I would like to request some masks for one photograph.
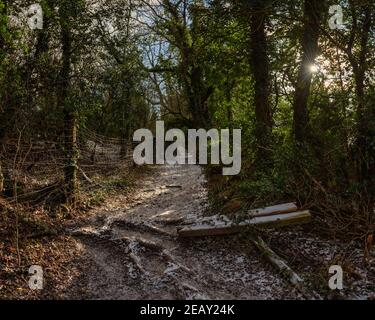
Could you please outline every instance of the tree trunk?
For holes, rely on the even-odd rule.
[[[67,201],[72,204],[74,203],[77,192],[78,187],[77,182],[77,162],[78,158],[77,137],[77,117],[75,113],[65,109],[64,114],[64,122],[65,126],[64,139],[64,143],[66,151],[67,160],[65,166],[65,183],[67,195]]]
[[[0,9],[0,68],[1,71],[5,66],[3,65],[7,52],[7,47],[6,34],[8,31],[7,26],[7,22],[6,18],[8,15],[8,0],[2,1],[3,6]],[[6,125],[10,123],[9,119],[13,118],[14,108],[10,108],[7,99],[8,94],[5,94],[5,92],[0,92],[0,143],[2,143],[7,133],[8,126]],[[5,73],[2,77],[6,78],[7,74]],[[6,79],[4,82],[7,83]]]
[[[182,57],[180,68],[181,75],[183,79],[183,83],[190,113],[192,117],[194,128],[209,128],[211,124],[211,119],[207,105],[207,101],[212,93],[212,89],[206,86],[203,77],[201,67],[195,64],[199,62],[193,62],[193,48],[189,47],[188,43],[184,43],[180,50]]]
[[[294,125],[294,134],[296,141],[301,142],[305,141],[308,134],[309,117],[308,116],[308,101],[310,94],[310,90],[313,74],[311,67],[315,64],[315,60],[319,53],[319,48],[318,44],[319,36],[319,30],[322,18],[322,7],[324,7],[324,1],[320,0],[305,0],[304,9],[304,23],[301,41],[302,53],[302,59],[299,69],[297,81],[295,89],[293,108],[294,112],[293,127]]]
[[[131,88],[133,87],[129,86],[131,87],[127,87],[125,94],[125,101],[123,107],[122,105],[121,126],[120,132],[121,138],[121,148],[120,153],[121,157],[125,159],[126,155],[127,157],[128,150],[129,139],[131,135],[132,130],[130,128],[132,120],[131,115],[131,110],[133,110],[132,103],[133,103],[131,95]],[[128,79],[128,84],[130,84],[132,80]]]
[[[373,189],[373,175],[375,163],[375,158],[372,144],[375,134],[375,124],[374,120],[375,112],[373,105],[368,101],[366,101],[365,83],[366,73],[368,70],[368,61],[370,30],[371,30],[373,23],[373,14],[374,6],[370,7],[363,7],[360,11],[363,17],[363,24],[360,30],[360,46],[359,57],[356,59],[352,52],[352,49],[349,50],[348,55],[353,70],[355,83],[355,89],[357,101],[357,137],[355,146],[356,168],[356,177],[358,183],[371,182],[372,187]],[[355,12],[354,4],[351,1],[352,11]]]
[[[255,110],[256,124],[255,135],[257,143],[257,157],[260,162],[270,158],[270,154],[269,152],[271,144],[270,140],[271,136],[273,122],[272,117],[272,112],[269,97],[270,93],[269,74],[269,62],[265,24],[267,13],[266,14],[267,2],[260,0],[254,0],[250,6],[251,15],[250,20],[250,62],[253,72],[255,95]]]
[[[72,50],[72,37],[70,25],[69,3],[67,6],[64,0],[60,8],[61,41],[62,47],[62,66],[59,79],[58,106],[63,109],[64,119],[64,145],[66,154],[65,173],[65,183],[67,202],[71,204],[74,204],[77,191],[77,160],[78,156],[77,139],[77,116],[73,107],[68,104],[68,97],[70,85],[71,62]]]
[[[228,129],[232,132],[233,128],[234,130],[233,123],[233,113],[231,101],[232,97],[232,90],[235,84],[235,82],[230,80],[228,74],[225,89],[225,94],[227,105],[227,117]]]
[[[0,196],[3,193],[4,189],[4,176],[2,172],[2,168],[1,163],[0,161]]]
[[[197,128],[204,128],[208,129],[211,125],[211,117],[208,109],[207,102],[213,90],[206,84],[199,57],[199,52],[194,46],[194,39],[199,34],[201,26],[198,17],[198,11],[193,10],[191,14],[191,27],[188,27],[189,24],[184,15],[180,13],[178,7],[170,1],[166,0],[164,3],[165,8],[171,16],[171,27],[169,31],[175,42],[181,56],[181,60],[179,68],[179,74],[185,93],[190,113],[191,113],[193,125]]]

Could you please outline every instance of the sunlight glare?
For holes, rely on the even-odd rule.
[[[313,64],[314,65],[310,65],[309,68],[310,72],[313,73],[317,73],[319,71],[319,67],[317,65]]]

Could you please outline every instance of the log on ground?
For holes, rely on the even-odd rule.
[[[256,217],[239,223],[231,222],[221,222],[214,225],[209,225],[203,224],[185,227],[177,231],[180,237],[201,237],[205,236],[228,235],[239,233],[247,230],[252,227],[263,227],[261,228],[291,226],[289,225],[308,223],[311,219],[311,213],[307,210],[305,211],[295,212],[262,217]]]
[[[299,209],[298,208],[295,203],[286,203],[284,204],[276,205],[268,207],[255,209],[250,210],[248,213],[251,217],[258,217],[274,215],[279,214],[295,212]]]

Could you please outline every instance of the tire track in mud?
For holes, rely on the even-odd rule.
[[[205,179],[200,167],[192,165],[178,166],[167,165],[154,168],[154,173],[140,182],[134,203],[129,206],[125,204],[119,208],[106,211],[93,218],[86,226],[73,231],[72,235],[78,239],[84,253],[80,262],[82,270],[81,276],[76,279],[64,295],[67,298],[102,299],[286,299],[294,299],[299,297],[262,258],[252,245],[238,236],[185,240],[177,239],[177,226],[191,223],[203,215],[208,205]]]

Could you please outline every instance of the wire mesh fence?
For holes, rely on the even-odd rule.
[[[3,196],[9,202],[26,202],[31,204],[46,200],[51,194],[64,185],[64,170],[71,160],[64,148],[64,144],[62,140],[53,141],[37,139],[24,138],[20,137],[13,139],[6,139],[1,146],[0,155],[0,164]],[[78,152],[77,165],[77,178],[80,190],[87,190],[93,186],[96,180],[103,176],[110,175],[120,171],[129,171],[132,167],[132,144],[118,138],[108,137],[87,129],[79,129],[76,148]]]

